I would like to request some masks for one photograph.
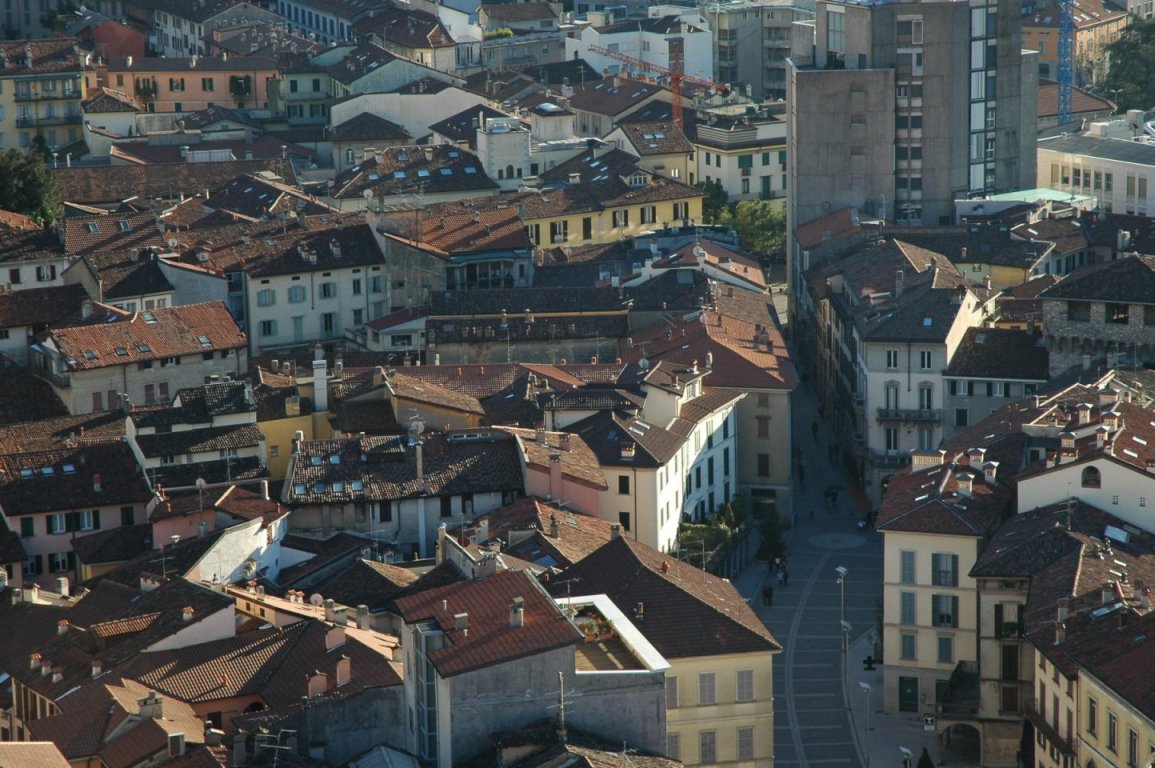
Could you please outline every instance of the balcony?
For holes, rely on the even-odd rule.
[[[80,114],[68,114],[66,115],[51,115],[38,117],[33,115],[23,115],[17,116],[16,121],[17,127],[22,128],[26,128],[40,126],[49,126],[73,124],[82,122]]]
[[[70,387],[70,373],[60,373],[47,369],[32,366],[30,369],[33,374],[59,387],[66,388]]]
[[[901,451],[871,450],[870,455],[870,461],[871,465],[877,468],[888,469],[900,469],[910,464],[910,457],[909,452]]]
[[[78,100],[82,97],[79,91],[72,89],[57,91],[29,91],[17,90],[14,94],[14,100],[18,102],[25,101],[68,100]]]
[[[878,421],[924,422],[933,422],[937,423],[941,421],[941,409],[913,409],[887,408],[879,407],[878,412]]]

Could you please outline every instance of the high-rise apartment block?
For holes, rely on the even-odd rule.
[[[1034,186],[1038,71],[1035,52],[1021,50],[1021,0],[928,0],[910,2],[818,0],[812,36],[808,25],[795,24],[787,80],[788,231],[845,206],[898,225],[928,226],[952,224],[954,200]],[[808,257],[788,235],[791,299],[798,297],[798,278],[808,266]]]
[[[787,86],[787,62],[791,52],[791,28],[796,21],[811,21],[814,17],[812,0],[724,0],[720,2],[707,2],[699,5],[699,11],[707,21],[715,37],[715,79],[742,89],[748,88],[750,96],[769,101],[785,99]]]

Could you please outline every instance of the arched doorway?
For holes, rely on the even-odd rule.
[[[960,763],[978,765],[981,758],[981,735],[976,727],[966,724],[954,724],[944,730],[941,737],[941,755],[940,764],[949,764]]]

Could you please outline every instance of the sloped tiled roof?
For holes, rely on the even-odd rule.
[[[567,580],[574,594],[606,594],[622,610],[632,615],[639,602],[645,606],[644,618],[634,625],[662,655],[671,659],[738,653],[771,653],[782,649],[775,637],[732,585],[727,581],[623,536],[610,541],[551,581],[555,595],[565,594]]]
[[[144,106],[125,93],[106,87],[101,87],[90,93],[89,98],[82,103],[82,108],[87,115],[123,112],[132,113],[139,113],[144,111]]]
[[[509,662],[577,644],[582,636],[526,571],[504,571],[483,579],[471,580],[428,590],[396,600],[397,608],[407,625],[433,620],[445,634],[446,646],[428,653],[429,659],[442,677],[450,677],[486,667]],[[509,608],[516,597],[524,600],[524,626],[510,627]],[[468,612],[468,632],[456,630],[454,615]]]
[[[603,472],[594,453],[579,436],[558,432],[544,432],[539,434],[534,430],[507,426],[499,428],[515,436],[522,450],[526,466],[549,473],[554,455],[558,458],[564,476],[603,491],[608,488]]]
[[[176,200],[182,196],[191,197],[203,193],[205,189],[214,189],[243,173],[271,172],[282,178],[294,178],[291,164],[278,158],[270,159],[199,163],[179,163],[167,164],[162,167],[133,165],[56,167],[48,170],[59,189],[61,199],[68,202],[92,204],[117,202],[133,197],[138,197],[146,201],[155,199]]]
[[[970,328],[965,333],[949,363],[944,375],[973,378],[1043,381],[1048,380],[1048,353],[1039,336],[1026,331],[994,328]]]
[[[1089,265],[1066,275],[1056,284],[1039,295],[1042,300],[1069,299],[1140,304],[1155,304],[1155,258],[1143,256],[1126,256],[1117,260]]]
[[[535,497],[525,497],[479,518],[487,521],[489,537],[503,542],[503,552],[544,567],[565,568],[583,559],[611,539],[611,523],[600,518],[559,509]]]
[[[338,572],[326,580],[312,584],[310,589],[341,605],[353,608],[364,604],[374,613],[385,608],[396,594],[419,579],[419,574],[409,569],[368,559],[356,559],[352,565]]]
[[[63,320],[75,314],[80,302],[86,295],[83,286],[76,284],[71,285],[53,286],[6,292],[0,292],[0,328],[13,328],[21,326],[43,326]]]
[[[80,371],[203,352],[244,348],[248,344],[245,335],[237,326],[222,301],[154,309],[110,322],[101,322],[50,330],[50,338],[71,370]]]
[[[330,133],[331,139],[336,142],[359,141],[394,140],[406,141],[412,139],[411,135],[400,125],[378,115],[363,112],[333,127]]]
[[[0,455],[0,506],[9,517],[42,512],[146,503],[151,497],[151,491],[127,444],[116,442]]]
[[[455,192],[497,190],[499,186],[488,177],[478,158],[471,153],[451,145],[439,145],[431,147],[390,147],[379,151],[373,156],[337,175],[332,184],[334,199],[361,198],[365,191],[371,191],[374,196],[406,194],[417,188],[428,194]]]

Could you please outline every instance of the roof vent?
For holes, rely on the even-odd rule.
[[[454,629],[458,631],[467,631],[468,627],[468,612],[454,613]]]

